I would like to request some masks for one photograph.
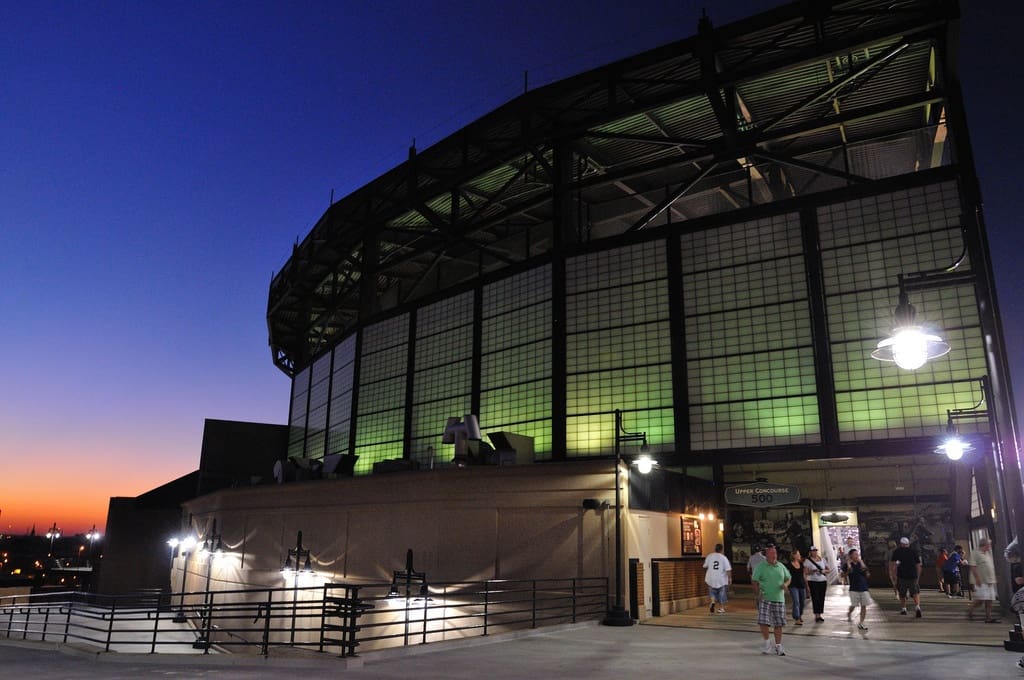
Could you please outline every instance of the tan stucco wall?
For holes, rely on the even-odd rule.
[[[310,549],[314,568],[322,580],[334,582],[387,582],[394,571],[404,569],[407,548],[414,550],[414,569],[425,572],[431,582],[526,578],[609,577],[610,588],[614,588],[614,468],[611,460],[498,467],[489,466],[394,473],[336,480],[322,480],[220,491],[188,502],[184,508],[202,538],[215,520],[227,554],[210,568],[212,590],[283,585],[280,571],[287,549],[295,546],[296,532],[302,530],[304,547]],[[678,518],[645,511],[657,551],[678,543]],[[643,553],[635,537],[636,516],[623,512],[624,559]],[[186,591],[205,589],[206,565],[195,555],[190,560]],[[606,510],[583,510],[582,501],[587,498],[609,501]],[[175,559],[172,580],[175,591],[181,589],[181,559]],[[628,490],[624,473],[622,497],[625,503]]]

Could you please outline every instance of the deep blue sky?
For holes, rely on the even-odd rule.
[[[0,2],[0,461],[0,529],[19,532],[33,523],[76,531],[104,521],[108,496],[133,496],[197,467],[204,417],[284,423],[288,414],[288,380],[273,367],[267,345],[265,312],[268,281],[327,206],[332,191],[340,198],[404,159],[412,139],[422,149],[521,92],[525,69],[532,87],[695,33],[702,4],[717,26],[780,4],[771,0],[721,3],[645,0],[478,2],[8,2]],[[1024,344],[1019,321],[1024,303],[1016,281],[1022,204],[1018,166],[1021,148],[1014,124],[1022,108],[1012,71],[1018,55],[1006,15],[996,3],[965,11],[961,60],[967,104],[1014,370]],[[1024,375],[1017,375],[1017,391],[1024,400]]]

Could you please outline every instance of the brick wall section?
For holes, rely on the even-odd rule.
[[[678,561],[667,561],[657,560],[660,578],[660,587],[658,595],[663,602],[705,596],[706,592],[702,562],[694,560]]]

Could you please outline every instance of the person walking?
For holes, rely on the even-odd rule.
[[[852,622],[852,615],[856,607],[860,606],[858,629],[864,631],[868,630],[865,624],[866,612],[870,600],[868,580],[870,573],[859,552],[856,548],[852,548],[847,554],[847,572],[849,587],[850,605],[847,616],[847,620]]]
[[[955,545],[954,549],[945,562],[943,566],[943,580],[947,587],[947,597],[951,598],[963,595],[960,591],[961,573],[961,566],[966,564],[963,557],[965,551],[961,545]]]
[[[971,570],[974,595],[968,606],[968,618],[973,619],[974,609],[979,601],[985,605],[985,623],[996,623],[1000,620],[993,617],[992,612],[993,602],[996,598],[996,575],[990,540],[982,537],[979,542],[977,551],[973,552],[971,558]]]
[[[730,560],[723,554],[723,544],[716,544],[714,551],[706,556],[703,567],[706,571],[705,576],[705,582],[708,587],[710,602],[709,612],[714,613],[717,605],[719,614],[725,613],[725,606],[728,600],[727,591],[728,587],[731,583],[731,574],[732,570]]]
[[[753,574],[757,566],[766,560],[765,549],[759,545],[755,544],[752,549],[752,551],[747,563],[747,569],[750,576],[753,587],[756,602],[760,602],[761,598],[759,589],[757,584],[753,579]]]
[[[773,545],[768,545],[765,552],[765,561],[757,565],[752,576],[752,581],[757,583],[761,598],[758,604],[758,621],[763,641],[762,654],[786,655],[782,642],[786,616],[785,607],[785,593],[790,583],[789,570],[778,561],[777,548]],[[774,645],[768,636],[771,630],[774,634]]]
[[[794,549],[785,564],[790,573],[790,581],[789,588],[792,604],[792,616],[794,620],[794,625],[803,626],[802,613],[806,604],[807,592],[802,557],[799,550]]]
[[[945,548],[941,548],[934,562],[938,590],[943,593],[948,595],[948,588],[944,578],[944,566],[949,556],[947,551]]]
[[[816,546],[811,546],[808,555],[803,564],[806,583],[810,593],[815,622],[824,622],[823,613],[829,575],[831,569],[821,556]]]
[[[922,562],[919,554],[910,547],[910,541],[908,537],[902,537],[899,542],[899,547],[895,550],[890,558],[889,569],[891,580],[895,580],[901,608],[900,615],[907,615],[906,603],[909,595],[915,605],[915,618],[922,618],[922,612],[920,602],[920,590],[919,581],[922,568]]]
[[[893,540],[889,540],[887,543],[887,547],[884,554],[884,564],[888,565],[893,553],[897,548],[897,543]],[[887,566],[886,570],[889,580],[890,586],[895,598],[899,600],[899,595],[894,578]]]

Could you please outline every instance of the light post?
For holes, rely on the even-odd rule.
[[[624,427],[621,410],[615,409],[615,439],[614,443],[615,465],[615,605],[607,611],[603,624],[611,626],[633,626],[633,619],[624,607],[622,562],[621,496],[620,471],[622,456],[621,446],[623,442],[641,442],[641,453],[646,454],[649,450],[646,432],[627,432]],[[648,455],[642,455],[636,462],[639,471],[644,475],[651,471],[654,462]]]
[[[991,440],[990,446],[992,479],[989,486],[996,486],[990,493],[996,516],[986,518],[993,530],[993,538],[1005,547],[1017,534],[1015,510],[1007,495],[1008,482],[1004,467],[1003,434],[993,399],[991,386],[987,374],[978,378],[982,394],[979,400],[972,408],[947,409],[947,437],[937,449],[952,461],[957,461],[973,448],[972,444],[960,438],[956,425],[957,420],[988,420]],[[1004,563],[1003,577],[999,579],[1000,596],[1007,602],[1012,595],[1009,565]]]
[[[193,648],[204,649],[208,654],[212,612],[212,592],[210,587],[212,572],[212,565],[215,559],[223,555],[222,536],[216,532],[216,519],[214,519],[210,533],[206,537],[200,550],[200,555],[205,556],[207,561],[204,601],[203,620],[203,631],[193,644]]]
[[[49,550],[48,557],[52,557],[53,551],[53,544],[56,539],[60,538],[61,534],[61,530],[57,526],[55,521],[51,528],[47,531],[46,536],[50,541],[50,545]]]
[[[286,559],[280,573],[287,579],[293,577],[293,605],[290,644],[294,644],[297,612],[298,585],[301,575],[313,575],[313,570],[311,564],[310,550],[302,547],[302,531],[300,530],[297,535],[295,548],[288,549]],[[294,569],[291,561],[294,556]],[[303,565],[300,570],[299,564]]]
[[[167,541],[171,551],[170,559],[172,570],[175,549],[180,548],[180,553],[183,561],[182,568],[182,583],[181,587],[179,608],[172,620],[176,623],[184,623],[188,621],[184,610],[184,600],[186,584],[188,560],[188,556],[192,549],[196,543],[195,537],[190,533],[181,539],[173,537]]]
[[[93,550],[93,543],[100,538],[101,534],[96,529],[95,523],[85,537],[89,542],[88,566],[92,566]]]

